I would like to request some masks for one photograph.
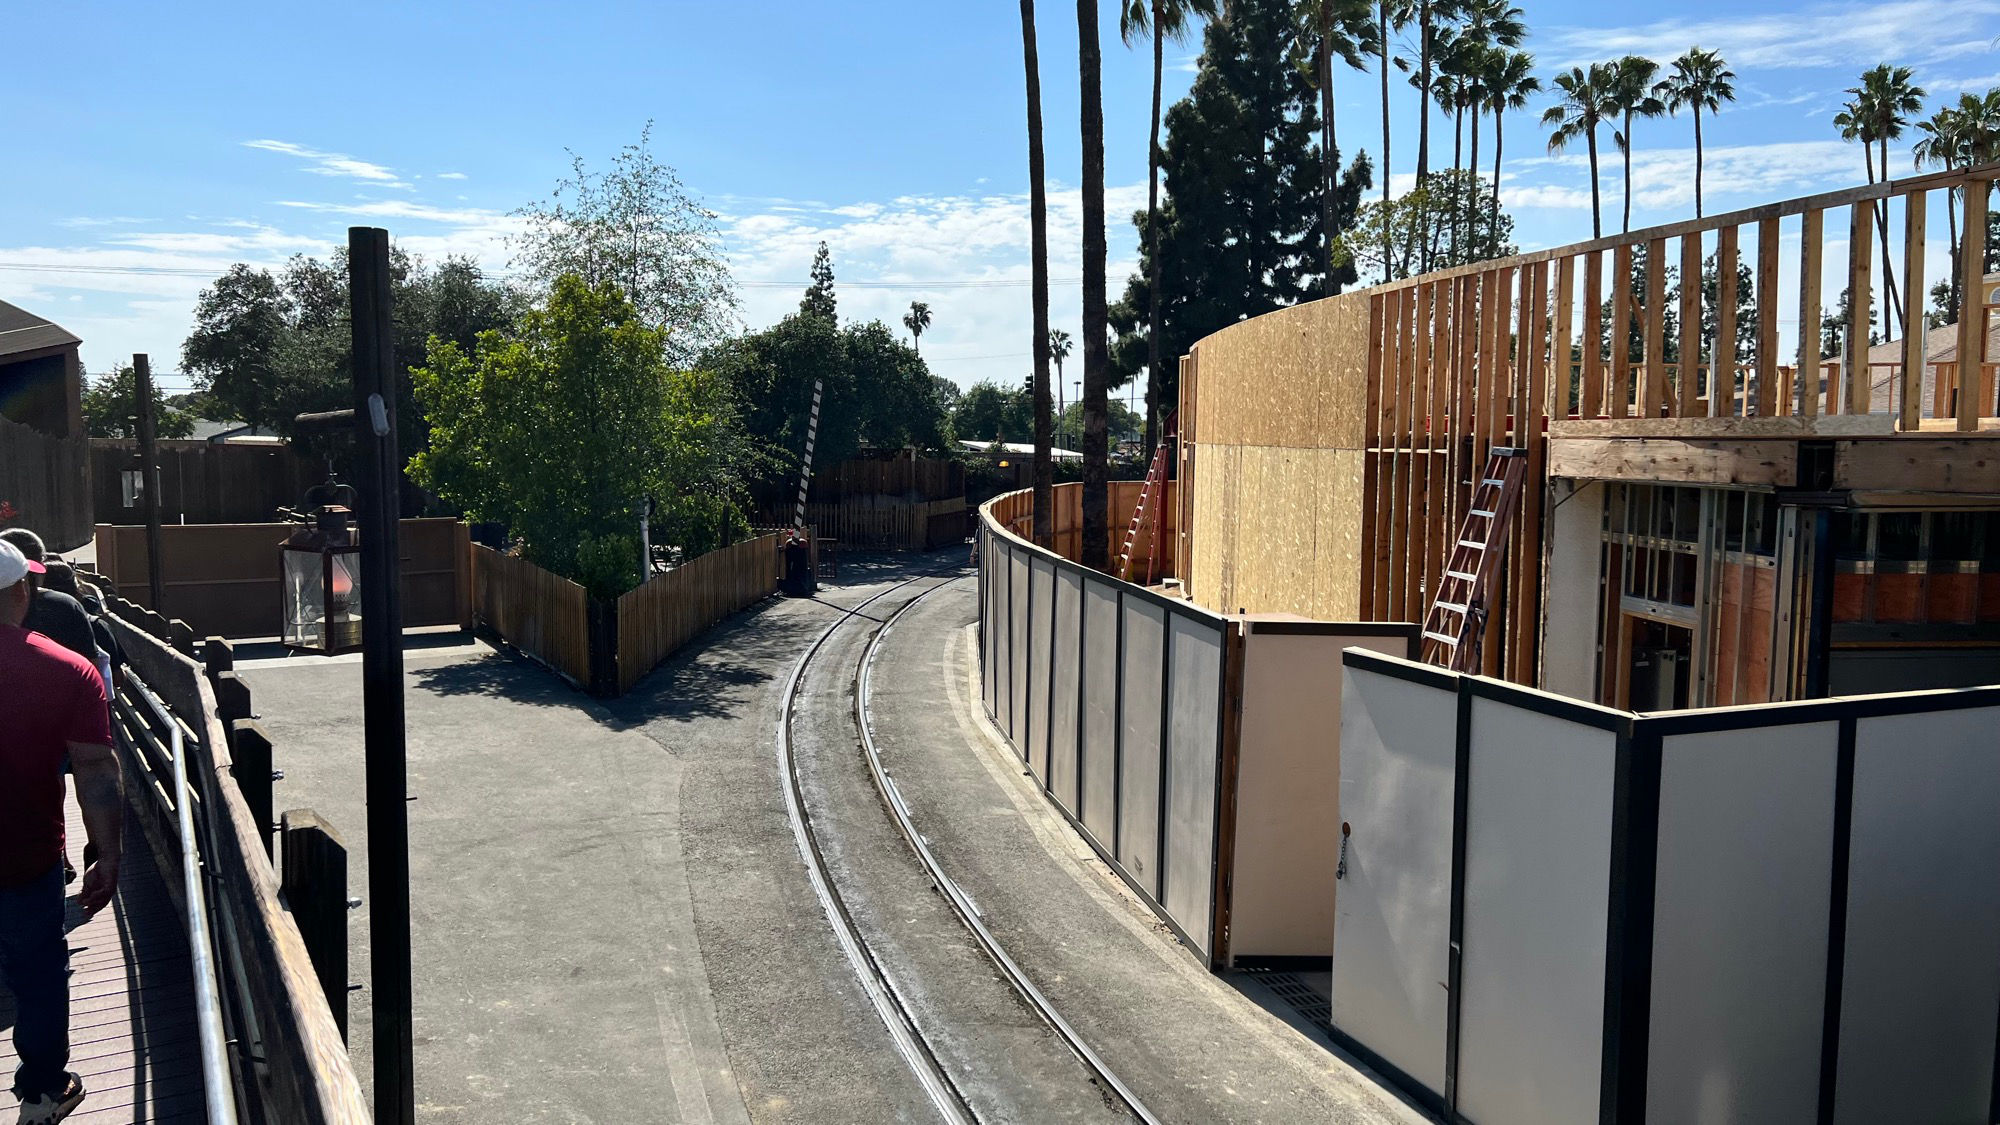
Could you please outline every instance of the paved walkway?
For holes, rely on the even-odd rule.
[[[192,971],[181,918],[138,826],[128,821],[119,890],[112,903],[85,923],[72,895],[68,903],[71,959],[71,1068],[81,1074],[88,1096],[68,1121],[90,1125],[194,1122],[203,1117],[200,1054],[193,1013]],[[14,997],[0,984],[0,1071],[0,1111],[9,1121],[18,1104],[7,1088],[18,1062],[10,1034],[15,1020]],[[79,859],[86,831],[74,799],[65,802],[72,859]]]

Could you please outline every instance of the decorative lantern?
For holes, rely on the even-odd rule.
[[[297,531],[281,547],[283,612],[282,642],[287,648],[330,655],[359,649],[363,643],[360,604],[360,550],[349,524],[350,509],[330,503],[314,512],[312,524]]]

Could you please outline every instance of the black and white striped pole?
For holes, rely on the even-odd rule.
[[[801,533],[805,520],[806,508],[820,412],[823,381],[816,378],[813,394],[802,463],[800,485],[795,515],[794,534]]]

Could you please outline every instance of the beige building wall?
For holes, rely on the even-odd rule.
[[[1369,298],[1359,293],[1323,299],[1238,323],[1197,343],[1182,386],[1182,419],[1192,455],[1193,498],[1188,589],[1195,601],[1219,612],[1290,613],[1334,621],[1359,617]]]

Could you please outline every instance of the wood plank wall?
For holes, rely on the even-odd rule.
[[[836,502],[808,502],[805,521],[817,528],[820,536],[837,542],[843,549],[922,550],[949,544],[939,541],[941,535],[953,544],[964,540],[964,523],[954,525],[939,518],[968,511],[963,496],[927,501],[913,501],[889,497],[864,496]],[[761,509],[752,520],[754,527],[791,526],[796,514],[796,501]]]
[[[1906,431],[1943,418],[1959,430],[1979,430],[1999,417],[1979,254],[1956,263],[1967,307],[1950,354],[1928,355],[1923,331],[1871,357],[1865,343],[1871,310],[1881,310],[1878,227],[1904,236],[1892,249],[1910,324],[1924,324],[1923,233],[1931,206],[1957,207],[1968,246],[1982,244],[1988,193],[2000,163],[1836,191],[1429,274],[1252,318],[1200,341],[1182,364],[1185,581],[1196,600],[1218,610],[1291,611],[1325,619],[1420,620],[1470,495],[1469,481],[1493,445],[1525,446],[1531,459],[1529,487],[1512,526],[1513,553],[1484,649],[1485,672],[1530,684],[1538,681],[1547,419],[1706,419],[1881,412]],[[1818,325],[1843,288],[1852,293],[1840,347],[1822,356],[1820,333],[1784,326]],[[1717,299],[1684,280],[1714,263]],[[1975,356],[1978,379],[1961,388],[1960,356]],[[1781,287],[1781,255],[1796,261]],[[1749,267],[1747,288],[1733,266]]]
[[[589,598],[584,588],[516,556],[504,555],[482,545],[472,543],[470,550],[475,615],[517,648],[548,665],[583,686],[591,682],[588,610]]]
[[[618,643],[618,689],[621,695],[677,649],[723,619],[774,593],[776,589],[780,566],[777,535],[764,535],[704,554],[620,596],[617,601]]]
[[[37,532],[51,550],[69,551],[90,541],[93,526],[89,438],[60,438],[0,416],[0,513],[13,512],[0,520],[0,527],[26,527]]]
[[[1081,561],[1082,485],[1074,481],[1052,486],[1052,551],[1071,561]],[[1113,559],[1123,546],[1127,530],[1144,487],[1144,481],[1107,481],[1110,534],[1109,552]],[[1160,506],[1163,541],[1159,565],[1153,576],[1154,585],[1175,576],[1176,556],[1172,546],[1179,538],[1180,505],[1176,481],[1168,480]],[[992,501],[994,517],[1004,529],[1032,543],[1032,489],[1003,494]],[[1142,560],[1150,546],[1149,531],[1142,530],[1135,548]],[[1113,562],[1108,558],[1100,568],[1109,571]]]

